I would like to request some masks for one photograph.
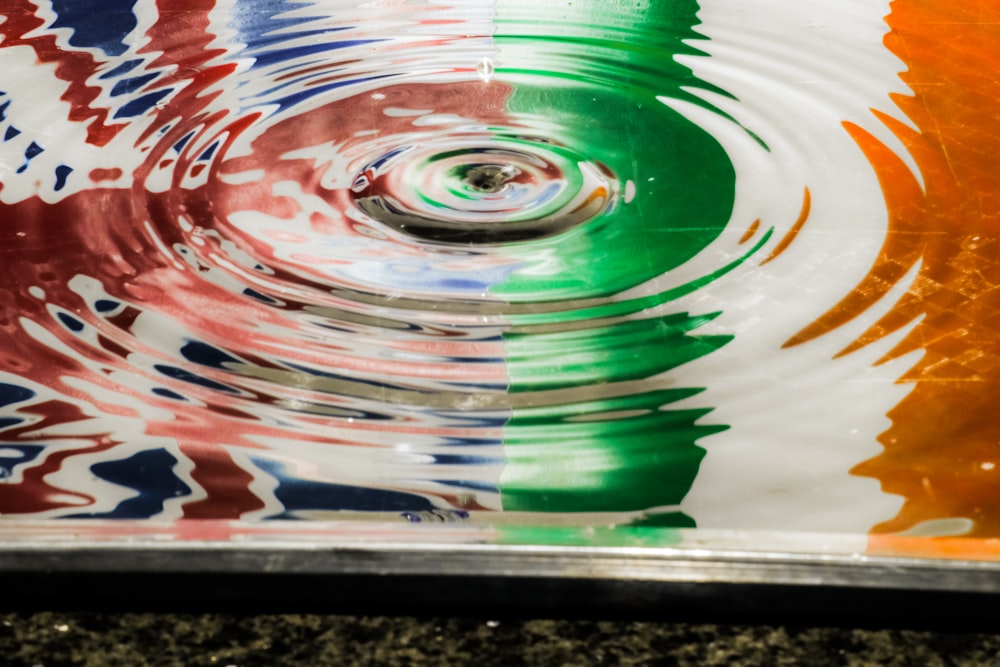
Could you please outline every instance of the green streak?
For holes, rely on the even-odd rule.
[[[666,373],[682,373],[682,366],[724,346],[732,336],[694,334],[717,314],[643,314],[713,282],[758,250],[765,240],[722,266],[692,266],[691,260],[718,238],[731,219],[735,194],[735,168],[717,140],[657,97],[674,99],[719,112],[691,91],[723,92],[697,79],[677,57],[705,55],[696,49],[696,1],[608,3],[595,0],[553,3],[498,0],[497,78],[513,87],[507,108],[513,118],[545,131],[546,137],[610,171],[619,184],[617,203],[589,221],[556,236],[503,246],[499,252],[520,266],[490,292],[523,308],[508,315],[512,329],[504,335],[511,393],[581,388],[579,403],[516,409],[504,430],[505,464],[500,486],[505,510],[544,512],[625,512],[655,510],[637,524],[648,530],[695,525],[691,518],[676,510],[693,483],[705,451],[697,442],[729,427],[701,422],[713,410],[688,401],[705,389],[640,387],[634,395],[590,401],[585,387],[644,380]],[[608,298],[660,276],[671,288],[630,298]]]
[[[679,504],[695,479],[704,450],[695,444],[698,439],[728,428],[721,425],[702,425],[697,423],[710,409],[663,409],[666,405],[697,394],[699,389],[669,389],[621,398],[518,410],[505,428],[504,440],[507,463],[501,477],[504,509],[515,511],[569,512],[632,511]],[[687,525],[691,520],[677,512],[677,525]],[[614,419],[620,410],[624,416]]]
[[[533,525],[513,526],[501,526],[497,528],[498,535],[495,543],[522,545],[627,547],[643,547],[652,548],[679,545],[684,539],[680,531],[656,527],[639,526],[632,524],[627,526],[584,528],[569,526],[537,526]],[[694,527],[681,522],[677,527]]]
[[[715,316],[691,317],[683,313],[648,319],[626,321],[598,328],[550,333],[505,334],[510,392],[549,390],[646,378],[679,366],[719,348],[730,340],[732,336],[707,336],[697,337],[684,335]]]
[[[514,327],[514,331],[535,325],[549,324],[554,320],[563,323],[584,321],[635,314],[645,310],[657,307],[684,296],[708,285],[737,267],[761,248],[769,241],[774,232],[773,226],[765,232],[760,240],[742,256],[717,270],[684,284],[648,296],[609,302],[600,305],[573,309],[554,315],[553,310],[534,313],[519,313],[507,315],[507,320]]]

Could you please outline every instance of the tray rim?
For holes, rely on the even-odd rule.
[[[325,538],[169,541],[145,538],[126,540],[76,538],[54,539],[26,538],[0,542],[0,575],[31,574],[251,575],[272,577],[293,575],[516,579],[553,579],[567,581],[644,582],[659,584],[736,584],[854,589],[1000,594],[1000,561],[878,555],[858,552],[829,553],[701,547],[674,547],[461,543],[418,541],[407,542],[342,536]]]

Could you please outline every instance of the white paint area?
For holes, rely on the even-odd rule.
[[[722,312],[715,321],[693,333],[733,334],[735,339],[719,351],[687,364],[676,372],[684,386],[708,387],[686,405],[717,408],[702,422],[731,425],[731,429],[700,441],[707,452],[694,486],[682,506],[701,528],[862,533],[895,515],[903,499],[881,492],[878,481],[849,474],[854,466],[882,452],[876,437],[891,425],[886,414],[911,388],[895,381],[919,359],[919,353],[880,366],[873,365],[905,334],[905,330],[848,356],[833,358],[883,314],[906,291],[916,268],[882,301],[851,323],[809,343],[782,350],[785,341],[839,302],[864,277],[875,260],[887,229],[887,211],[874,170],[842,125],[845,120],[861,125],[915,167],[900,145],[869,110],[875,107],[905,120],[890,101],[889,93],[908,93],[897,76],[905,66],[882,45],[889,2],[756,0],[703,0],[697,31],[710,39],[691,43],[709,56],[680,58],[701,78],[736,97],[698,93],[768,145],[766,151],[735,123],[696,105],[661,99],[716,136],[731,156],[737,173],[736,207],[728,230],[688,266],[720,266],[744,254],[772,226],[775,234],[760,251],[733,272],[669,307],[694,313]],[[811,194],[811,211],[803,230],[785,252],[761,266],[799,216],[806,187]],[[750,242],[740,245],[739,239],[758,217],[761,226]]]

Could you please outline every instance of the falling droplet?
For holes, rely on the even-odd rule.
[[[477,71],[481,80],[488,83],[492,78],[495,70],[493,60],[488,57],[482,57],[477,63]]]

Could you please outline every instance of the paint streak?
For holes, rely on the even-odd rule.
[[[757,217],[751,224],[744,233],[743,236],[739,239],[738,243],[742,245],[746,243],[754,237],[760,226],[761,220]]]
[[[879,301],[899,282],[921,257],[926,248],[926,236],[922,231],[924,193],[916,179],[902,159],[868,132],[851,123],[844,123],[845,127],[861,148],[870,162],[875,166],[884,194],[889,215],[889,227],[886,238],[873,266],[859,284],[837,305],[785,343],[786,348],[807,342],[849,322]],[[904,314],[896,309],[839,354],[847,354],[904,326],[920,313],[912,309]],[[912,152],[920,148],[919,135],[899,122],[890,125]]]
[[[789,230],[768,256],[761,263],[762,266],[772,261],[788,249],[795,240],[807,221],[811,206],[811,195],[809,189],[805,188],[804,190],[802,207],[799,215]]]

